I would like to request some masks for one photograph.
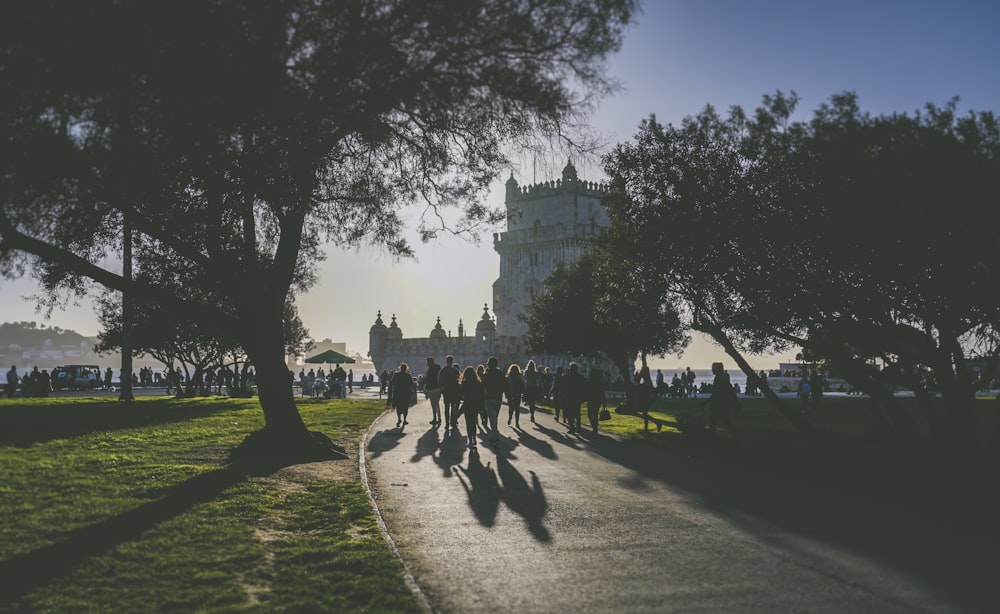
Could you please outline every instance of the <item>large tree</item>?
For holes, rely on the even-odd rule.
[[[646,279],[656,293],[665,287],[684,298],[693,327],[710,333],[753,378],[742,352],[784,348],[791,342],[833,360],[843,373],[874,395],[884,384],[906,383],[919,388],[918,380],[904,376],[930,370],[944,395],[951,430],[969,445],[975,440],[972,412],[975,384],[968,358],[975,356],[996,360],[1000,303],[988,286],[988,273],[1000,265],[995,227],[1000,213],[994,203],[1000,195],[1000,139],[995,118],[989,112],[956,117],[953,102],[942,109],[929,104],[922,114],[872,117],[860,111],[855,94],[841,94],[820,106],[809,123],[790,121],[798,98],[777,93],[750,117],[736,106],[723,118],[711,108],[674,126],[645,121],[634,142],[623,144],[608,159],[607,168],[617,189],[610,208],[613,241],[618,252],[647,263],[658,272]],[[879,371],[869,366],[873,357],[893,367]],[[790,419],[807,429],[798,415],[784,408]],[[931,414],[934,401],[924,398]]]
[[[419,203],[431,211],[423,236],[432,237],[440,220],[460,232],[501,218],[480,201],[488,185],[507,164],[512,148],[571,133],[586,103],[614,87],[604,74],[604,59],[620,46],[622,31],[635,12],[635,0],[468,1],[401,2],[396,0],[238,2],[225,0],[171,3],[107,0],[81,3],[20,3],[5,5],[0,18],[0,138],[3,142],[0,226],[0,257],[7,272],[40,265],[54,288],[88,278],[142,302],[157,303],[238,339],[255,365],[266,426],[257,440],[298,446],[310,437],[296,409],[284,360],[283,312],[290,295],[310,286],[324,244],[373,244],[400,256],[410,255],[398,206]],[[168,260],[191,293],[128,279],[100,265],[119,243],[124,222],[136,230],[136,262]]]
[[[647,355],[661,356],[681,351],[688,341],[672,296],[652,292],[642,281],[643,263],[633,263],[621,259],[606,249],[606,245],[598,241],[587,253],[569,265],[560,264],[545,281],[545,291],[534,297],[523,320],[528,324],[527,345],[531,351],[536,352],[607,357],[619,370],[626,385],[626,406],[632,395],[632,375],[637,355],[646,363]]]

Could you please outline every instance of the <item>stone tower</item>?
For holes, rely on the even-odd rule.
[[[570,161],[562,171],[562,179],[521,187],[511,175],[506,184],[507,231],[494,234],[494,248],[500,256],[500,274],[493,286],[493,303],[498,336],[521,338],[527,331],[527,325],[517,317],[526,311],[533,297],[543,291],[545,278],[561,263],[569,263],[580,257],[590,243],[610,223],[601,200],[607,189],[605,185],[579,180],[574,166]]]
[[[384,325],[380,311],[370,330],[369,354],[377,370],[394,369],[404,361],[419,375],[428,356],[442,361],[445,355],[452,354],[457,364],[464,366],[482,364],[491,356],[496,356],[502,365],[514,362],[523,365],[531,358],[538,366],[564,367],[569,364],[569,356],[528,355],[522,339],[528,328],[517,316],[525,312],[533,297],[544,290],[544,281],[559,263],[569,263],[579,258],[588,246],[610,222],[600,199],[607,193],[606,186],[592,182],[580,181],[573,165],[569,163],[563,170],[561,179],[520,187],[512,175],[507,181],[505,198],[507,231],[494,234],[494,248],[500,256],[500,274],[493,286],[493,316],[485,304],[481,318],[475,323],[475,334],[468,334],[463,323],[459,320],[457,337],[448,336],[439,320],[427,337],[405,338],[394,313],[389,326]],[[611,367],[596,359],[583,360],[584,369],[597,366],[607,370]]]

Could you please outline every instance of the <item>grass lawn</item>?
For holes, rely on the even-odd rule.
[[[263,418],[257,400],[213,398],[192,400],[141,398],[129,405],[103,399],[0,400],[0,611],[62,612],[241,611],[415,612],[420,610],[402,579],[402,568],[382,539],[357,470],[357,441],[372,420],[384,410],[384,402],[373,400],[301,401],[300,410],[306,423],[347,448],[352,459],[299,465],[261,476],[248,476],[225,467],[227,454],[249,433],[261,427]]]
[[[997,402],[991,397],[977,399],[977,417],[984,444],[977,454],[964,455],[938,450],[929,445],[902,446],[871,435],[868,397],[827,396],[824,400],[818,421],[827,437],[824,443],[813,442],[800,434],[763,398],[741,398],[742,411],[733,421],[742,438],[738,444],[730,433],[720,429],[716,439],[683,434],[675,427],[682,416],[696,422],[707,420],[706,397],[691,399],[659,399],[650,415],[663,423],[662,430],[644,431],[642,417],[615,413],[609,401],[612,419],[600,422],[601,429],[719,465],[754,479],[779,481],[805,494],[821,491],[867,500],[951,529],[971,539],[1000,541],[1000,442],[990,442],[998,412]],[[924,429],[918,407],[913,399],[900,399]],[[783,400],[797,408],[796,398]]]

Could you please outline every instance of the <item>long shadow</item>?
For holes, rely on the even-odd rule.
[[[538,431],[547,436],[555,442],[563,445],[575,450],[581,448],[579,439],[571,436],[566,432],[542,426],[541,424],[536,424],[535,427]]]
[[[189,405],[171,403],[172,397],[167,397],[156,401],[145,401],[141,403],[127,404],[116,401],[88,401],[69,405],[7,406],[0,407],[0,445],[26,446],[58,439],[66,439],[104,431],[173,423],[232,410],[231,406],[220,404],[213,409],[210,404]]]
[[[406,435],[404,432],[398,429],[383,429],[374,434],[370,439],[368,445],[368,449],[371,453],[373,458],[377,458],[382,454],[397,447]]]
[[[233,468],[224,468],[211,471],[192,478],[168,490],[163,498],[145,504],[115,517],[72,531],[65,540],[24,554],[16,555],[0,563],[0,603],[9,603],[66,574],[90,557],[101,554],[122,543],[141,538],[143,533],[159,524],[183,513],[197,504],[215,499],[221,492],[245,479],[245,473]]]
[[[463,460],[467,445],[468,439],[455,431],[448,431],[439,447],[439,452],[433,456],[434,461],[442,470],[444,477],[450,477],[453,475],[453,468]]]
[[[791,551],[793,546],[758,523],[761,519],[786,530],[840,548],[845,548],[906,575],[917,586],[930,587],[951,604],[974,611],[985,611],[984,606],[997,603],[993,587],[998,543],[986,541],[974,543],[938,526],[862,501],[824,492],[805,484],[795,490],[786,484],[740,473],[738,467],[726,468],[686,457],[683,453],[604,436],[591,440],[588,446],[592,452],[633,471],[644,479],[658,482],[696,495],[707,508],[779,551]],[[812,558],[816,553],[804,552],[803,558]]]
[[[427,456],[433,456],[440,446],[439,432],[437,426],[431,426],[417,441],[414,454],[409,461],[414,463],[418,462]]]
[[[557,460],[558,456],[555,451],[552,445],[548,442],[535,437],[526,431],[522,430],[518,432],[518,440],[520,444],[546,458],[552,460]]]
[[[534,472],[530,472],[532,477],[532,483],[530,487],[525,479],[505,457],[497,456],[497,469],[502,486],[500,497],[507,507],[522,517],[526,523],[529,531],[538,542],[547,543],[552,539],[551,535],[544,525],[543,520],[547,512],[547,502],[540,482]]]
[[[458,467],[457,475],[468,497],[470,506],[480,523],[487,527],[492,527],[495,523],[500,500],[499,486],[496,474],[489,464],[483,465],[478,454],[469,454],[468,468]]]

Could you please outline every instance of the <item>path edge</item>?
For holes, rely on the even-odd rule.
[[[411,572],[409,567],[402,557],[389,532],[379,509],[368,477],[366,455],[367,445],[372,431],[378,421],[393,410],[386,410],[373,421],[365,432],[359,444],[359,467],[361,480],[367,494],[380,532],[384,540],[403,568],[403,579],[423,611],[430,614],[434,612],[425,594],[419,586]]]

